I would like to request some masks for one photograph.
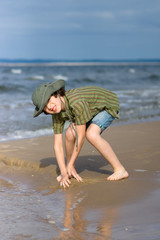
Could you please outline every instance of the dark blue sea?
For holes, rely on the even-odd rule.
[[[119,124],[126,124],[139,122],[160,120],[160,62],[109,62],[77,63],[62,62],[60,63],[41,63],[37,64],[33,63],[15,63],[1,64],[0,67],[0,135],[0,142],[4,141],[45,135],[53,133],[52,126],[51,116],[40,116],[34,119],[33,114],[34,107],[32,104],[31,98],[33,90],[40,84],[47,82],[52,82],[58,79],[64,79],[66,82],[66,90],[83,86],[92,85],[100,86],[115,92],[118,96],[120,103],[120,119],[115,121],[114,125]]]

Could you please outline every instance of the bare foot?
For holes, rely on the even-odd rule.
[[[128,178],[129,175],[127,171],[125,169],[123,170],[116,171],[105,180],[111,180],[109,181],[116,180],[121,180],[127,178]]]

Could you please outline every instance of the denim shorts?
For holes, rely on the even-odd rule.
[[[107,112],[107,111],[104,110],[100,112],[95,116],[88,122],[86,124],[86,129],[91,125],[89,124],[93,124],[91,123],[98,125],[100,127],[101,131],[101,133],[108,127],[110,126],[112,122],[115,118],[116,117],[114,117]]]

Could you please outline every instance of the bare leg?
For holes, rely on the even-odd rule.
[[[102,138],[100,134],[101,130],[100,129],[97,125],[93,124],[91,124],[87,130],[86,135],[87,139],[101,154],[111,165],[113,167],[114,173],[106,179],[109,180],[120,180],[128,177],[128,173],[120,162],[113,150],[109,143],[104,139]]]

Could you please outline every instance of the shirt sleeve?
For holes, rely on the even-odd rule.
[[[77,102],[72,106],[72,110],[75,116],[75,124],[78,125],[82,125],[86,123],[90,120],[91,120],[92,116],[89,106],[89,105],[86,101],[82,100]]]
[[[53,125],[54,134],[58,134],[63,133],[64,126],[65,120],[62,119],[60,114],[54,114],[56,115],[52,115],[52,119]]]

